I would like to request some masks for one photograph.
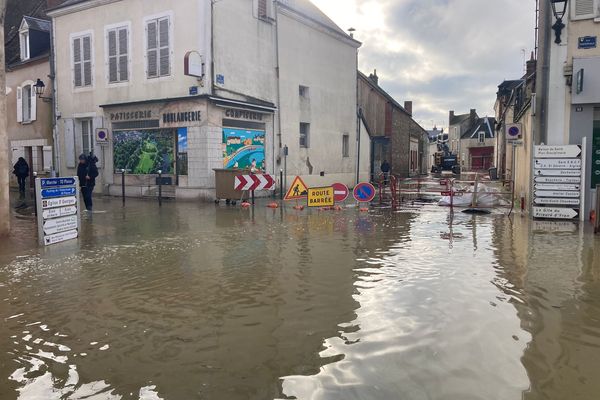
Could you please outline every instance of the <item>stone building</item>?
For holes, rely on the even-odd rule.
[[[69,0],[48,11],[55,24],[54,38],[57,76],[57,109],[61,116],[59,164],[61,174],[73,174],[78,154],[93,151],[98,157],[101,174],[97,188],[105,193],[120,193],[120,169],[130,170],[125,182],[128,194],[138,196],[153,195],[158,170],[173,184],[172,195],[181,198],[214,198],[215,183],[213,169],[248,168],[254,166],[277,175],[285,167],[288,184],[295,175],[301,175],[309,185],[339,181],[352,185],[367,154],[358,154],[358,132],[356,108],[356,66],[359,43],[338,27],[308,0],[267,1],[263,0],[220,1],[164,0]]]
[[[27,183],[33,187],[33,176],[34,172],[41,176],[51,174],[53,167],[53,122],[52,83],[46,78],[51,75],[50,56],[50,40],[51,22],[42,18],[45,8],[39,1],[24,9],[33,12],[33,16],[26,15],[22,16],[12,15],[15,25],[10,28],[5,43],[6,58],[7,62],[6,71],[7,133],[8,133],[10,170],[19,157],[23,157],[29,163],[31,176]],[[37,95],[35,86],[39,79],[46,79],[47,83],[43,94]],[[11,173],[11,185],[17,186],[15,177]]]
[[[380,172],[380,167],[384,160],[388,161],[394,174],[401,177],[414,176],[423,173],[426,169],[426,152],[425,148],[428,144],[427,133],[412,117],[412,102],[408,101],[401,105],[379,85],[379,78],[375,70],[369,77],[359,71],[358,76],[358,104],[364,115],[371,140],[371,175],[375,180]]]

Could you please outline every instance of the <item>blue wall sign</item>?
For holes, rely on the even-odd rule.
[[[61,197],[72,196],[76,195],[76,188],[74,187],[67,187],[63,188],[56,188],[44,189],[41,191],[41,195],[43,199],[56,198]]]
[[[193,86],[189,88],[189,95],[197,95],[198,93],[198,86]]]
[[[225,83],[225,79],[224,75],[220,74],[217,74],[216,77],[216,83],[220,85],[224,85]]]
[[[75,184],[75,179],[73,178],[51,178],[47,179],[43,178],[45,179],[41,179],[41,187],[44,188],[54,187],[65,186],[74,186]]]
[[[589,49],[596,48],[597,46],[597,36],[586,36],[584,37],[579,37],[578,40],[578,48],[581,49]]]

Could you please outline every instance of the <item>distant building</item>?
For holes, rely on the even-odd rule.
[[[462,169],[469,171],[488,171],[491,167],[496,165],[494,161],[496,144],[495,123],[495,118],[487,117],[476,119],[466,132],[462,134],[460,147],[462,156]]]
[[[412,117],[413,102],[408,101],[401,105],[379,85],[379,78],[375,70],[369,77],[359,71],[358,76],[358,101],[359,107],[362,111],[371,140],[371,174],[375,180],[380,173],[380,167],[385,159],[390,163],[392,173],[400,177],[406,177],[418,175],[426,172],[426,148],[428,144],[427,133]]]
[[[441,130],[435,127],[431,130],[427,130],[427,135],[428,142],[427,149],[427,155],[426,159],[427,161],[426,165],[427,171],[431,171],[433,166],[435,162],[435,154],[442,151],[441,146],[449,143],[449,136],[446,131],[445,133],[443,127]]]
[[[51,75],[50,56],[50,42],[51,22],[38,17],[45,14],[43,4],[38,2],[25,9],[35,12],[34,16],[22,15],[18,24],[11,28],[5,43],[6,58],[7,128],[10,154],[9,159],[12,165],[23,156],[30,166],[31,178],[35,172],[42,176],[50,174],[53,167],[53,123],[52,82],[46,78]],[[37,79],[45,80],[45,90],[42,99],[36,93]],[[11,18],[16,21],[17,16],[12,9]],[[15,177],[11,175],[12,185],[16,185]],[[27,181],[33,186],[33,178]]]

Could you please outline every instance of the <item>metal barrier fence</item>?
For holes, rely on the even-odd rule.
[[[475,174],[473,179],[457,179],[453,177],[439,178],[430,176],[417,178],[395,179],[389,181],[392,198],[391,206],[394,208],[409,203],[413,204],[420,201],[425,202],[439,201],[445,198],[448,202],[448,207],[471,207],[481,209],[504,209],[511,213],[514,208],[514,186],[512,181],[492,181]],[[385,203],[383,194],[385,190],[382,185],[380,181],[380,204]]]

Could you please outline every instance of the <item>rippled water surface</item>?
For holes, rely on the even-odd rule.
[[[576,225],[537,223],[518,217],[455,215],[451,221],[446,209],[430,206],[393,213],[386,210],[333,212],[273,210],[260,206],[253,211],[203,205],[166,203],[160,211],[155,203],[130,201],[124,211],[118,201],[103,200],[96,207],[105,211],[83,221],[82,240],[44,249],[37,248],[32,218],[14,218],[14,236],[0,242],[0,399],[310,399],[465,399],[571,399],[592,400],[600,398],[600,240]]]

